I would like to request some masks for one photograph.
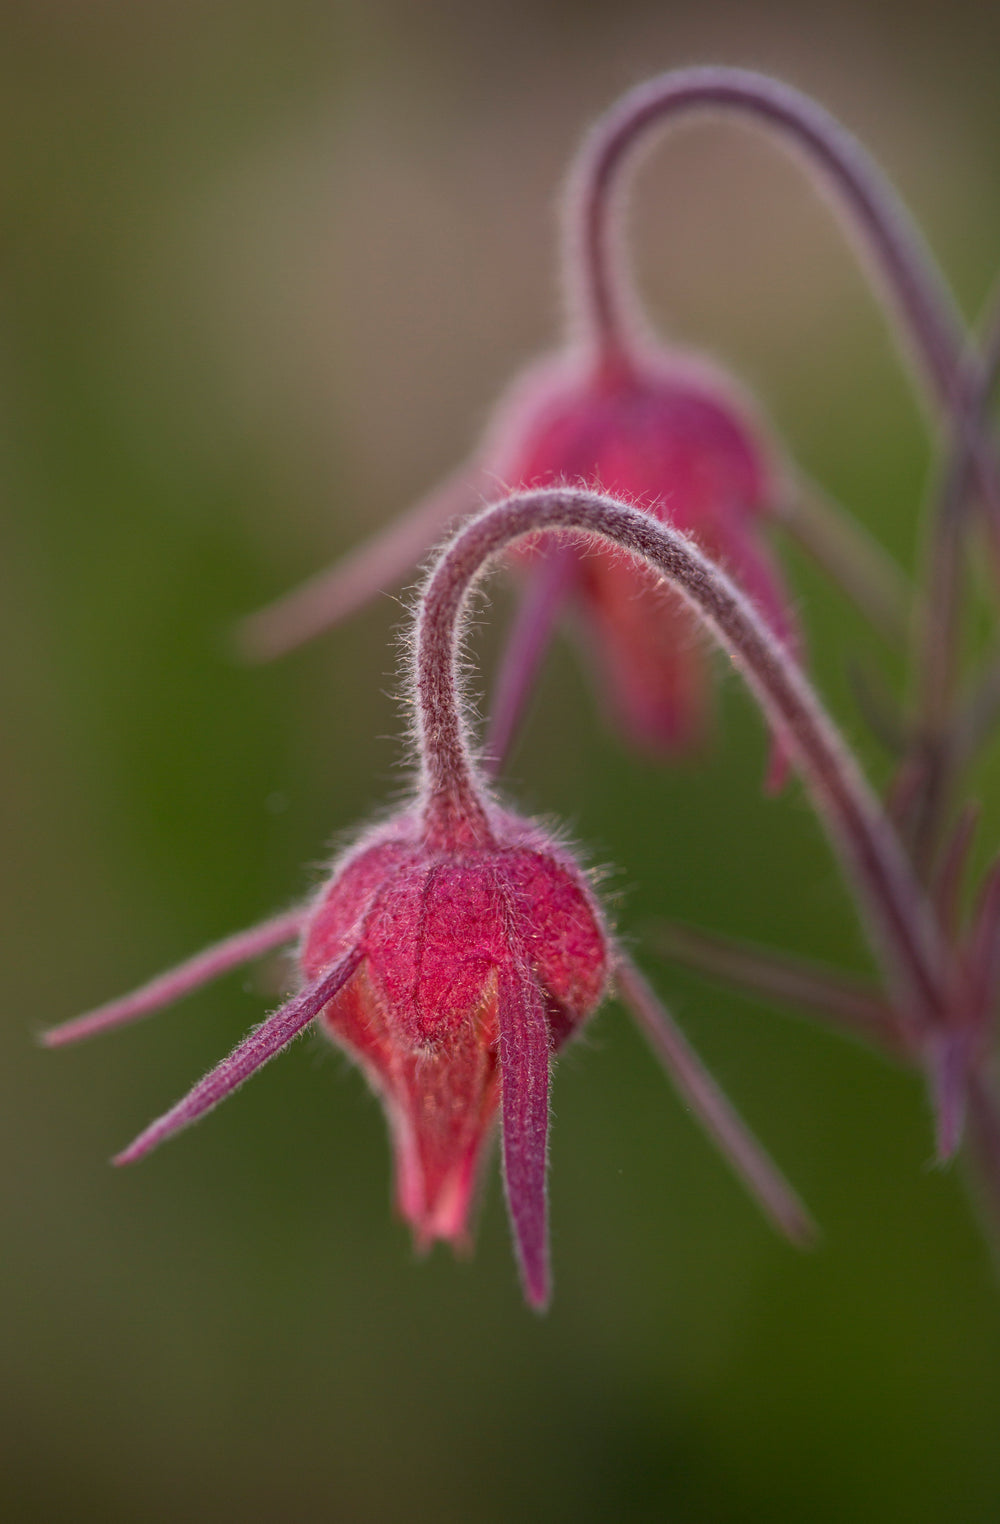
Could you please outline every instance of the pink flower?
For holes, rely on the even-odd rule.
[[[528,1298],[545,1301],[544,1181],[549,1059],[597,1006],[605,990],[609,961],[607,934],[584,877],[567,852],[538,830],[508,813],[490,810],[489,840],[456,847],[433,843],[415,813],[402,814],[366,838],[336,869],[309,916],[300,956],[303,975],[312,980],[352,947],[361,958],[355,972],[319,1015],[322,1028],[359,1063],[385,1106],[396,1154],[398,1207],[422,1248],[437,1238],[464,1243],[482,1155],[502,1098],[505,1175],[512,1221],[521,1252]]]
[[[743,587],[780,641],[795,654],[801,645],[787,594],[762,538],[762,528],[785,494],[775,455],[750,404],[722,374],[702,360],[649,348],[607,361],[571,351],[543,361],[518,382],[498,415],[484,454],[487,470],[513,489],[575,484],[609,493],[686,532]],[[566,590],[583,611],[589,647],[599,671],[607,705],[633,743],[653,752],[671,754],[693,750],[705,740],[710,708],[709,658],[695,617],[677,593],[622,556],[592,542],[573,554],[565,576]]]
[[[400,815],[362,842],[336,870],[309,917],[299,958],[306,978],[314,978],[353,945],[361,956],[357,970],[319,1016],[324,1030],[356,1059],[386,1108],[396,1156],[396,1202],[422,1248],[435,1239],[465,1243],[480,1163],[502,1097],[506,1188],[530,1301],[546,1301],[546,1248],[544,1244],[544,1164],[550,1056],[599,1005],[608,976],[608,942],[598,907],[569,853],[513,815],[491,810],[491,840],[462,847],[434,846],[415,814]]]
[[[437,819],[409,809],[369,833],[337,863],[313,905],[244,933],[137,992],[46,1034],[53,1047],[134,1020],[220,972],[300,933],[300,993],[263,1023],[179,1103],[145,1129],[114,1161],[131,1164],[212,1108],[313,1021],[358,1063],[385,1107],[396,1156],[397,1204],[421,1249],[438,1239],[465,1246],[482,1159],[501,1107],[505,1183],[526,1296],[536,1307],[546,1304],[549,1284],[545,1177],[550,1058],[596,1008],[605,993],[610,964],[608,934],[587,881],[567,850],[538,828],[492,805],[443,827]]]
[[[812,1226],[797,1197],[732,1110],[627,956],[612,942],[583,872],[553,836],[496,804],[470,750],[456,679],[458,628],[470,589],[493,555],[519,534],[549,527],[554,505],[557,527],[596,525],[605,538],[624,544],[621,524],[653,527],[645,516],[584,494],[541,494],[527,497],[483,516],[442,557],[422,596],[418,614],[412,690],[421,768],[414,802],[368,833],[335,864],[327,883],[312,903],[231,938],[133,993],[46,1034],[47,1045],[56,1046],[131,1022],[226,970],[299,935],[300,992],[262,1023],[180,1101],[143,1131],[114,1161],[131,1164],[214,1107],[314,1021],[360,1065],[385,1107],[396,1155],[398,1206],[421,1247],[438,1239],[465,1244],[481,1163],[499,1111],[508,1209],[526,1298],[540,1309],[549,1297],[546,1173],[551,1058],[596,1009],[614,971],[620,991],[683,1096],[782,1232],[798,1243],[808,1241]],[[678,560],[702,578],[717,576],[681,536],[675,536]]]

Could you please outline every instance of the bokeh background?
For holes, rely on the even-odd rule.
[[[300,895],[334,839],[400,788],[393,638],[401,607],[387,597],[313,648],[267,671],[242,671],[226,657],[227,627],[391,516],[466,452],[507,379],[556,335],[555,192],[580,130],[621,90],[652,71],[696,60],[757,64],[814,91],[870,143],[919,215],[971,318],[989,286],[1000,252],[1000,13],[994,4],[463,3],[459,1],[37,0],[0,7],[0,198],[6,240],[0,296],[0,777],[4,967],[0,1310],[0,1506],[7,1520],[512,1520],[995,1520],[1000,1508],[1000,1291],[958,1170],[931,1169],[927,1107],[915,1081],[835,1037],[656,962],[647,927],[666,914],[864,968],[866,955],[840,880],[798,787],[762,800],[763,728],[732,680],[720,703],[722,744],[704,767],[667,773],[626,754],[604,725],[569,644],[555,651],[509,779],[521,807],[557,812],[613,874],[617,919],[691,1034],[822,1221],[824,1244],[805,1258],[776,1241],[682,1109],[623,1014],[610,1004],[558,1068],[551,1173],[556,1300],[544,1321],[521,1307],[495,1170],[473,1261],[417,1260],[391,1210],[384,1124],[358,1076],[315,1038],[298,1044],[221,1112],[131,1173],[104,1161],[260,1018],[279,977],[273,967],[224,981],[147,1025],[72,1052],[42,1054],[32,1034]],[[661,331],[720,355],[759,393],[792,453],[912,565],[932,459],[924,423],[885,326],[841,233],[795,167],[730,124],[675,138],[642,170],[632,222],[644,292]],[[789,550],[786,560],[822,689],[878,779],[887,769],[859,722],[845,671],[859,659],[899,680],[893,661],[813,569]],[[487,671],[511,601],[499,583],[478,648]],[[983,840],[1000,833],[1000,790],[992,789]]]

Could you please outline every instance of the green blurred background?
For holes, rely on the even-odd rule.
[[[226,627],[388,518],[464,454],[510,375],[557,334],[554,196],[581,128],[622,89],[652,71],[695,60],[747,63],[775,70],[826,100],[881,156],[926,228],[971,317],[987,290],[1000,250],[996,5],[782,5],[259,0],[40,0],[0,8],[0,198],[6,236],[0,301],[3,924],[5,956],[0,1384],[0,1507],[8,1520],[373,1520],[995,1520],[1000,1512],[1000,1293],[958,1171],[933,1170],[926,1104],[915,1082],[839,1039],[676,972],[643,950],[642,928],[663,913],[864,968],[866,955],[840,880],[798,788],[762,800],[763,730],[733,681],[721,701],[723,744],[705,768],[666,773],[625,754],[601,721],[569,645],[555,652],[510,779],[522,807],[558,813],[613,875],[618,921],[695,1040],[821,1219],[825,1242],[806,1258],[775,1240],[678,1103],[623,1014],[611,1005],[559,1066],[551,1173],[556,1298],[545,1321],[521,1306],[495,1170],[473,1261],[417,1260],[391,1210],[384,1124],[358,1076],[316,1038],[300,1043],[220,1113],[133,1172],[113,1173],[104,1161],[256,1021],[276,988],[274,967],[221,983],[147,1025],[72,1052],[40,1053],[33,1032],[124,989],[204,943],[288,903],[313,881],[331,841],[400,788],[393,636],[401,610],[387,598],[311,649],[267,671],[241,671],[225,658]],[[755,387],[796,457],[912,564],[931,456],[914,396],[844,239],[794,166],[732,127],[705,128],[663,148],[642,172],[632,222],[645,295],[661,330],[715,352]],[[791,553],[786,560],[823,690],[879,779],[886,763],[864,740],[844,672],[854,658],[900,674],[824,580]],[[499,583],[479,649],[487,668],[511,604]],[[1000,833],[1000,791],[994,790],[983,839]]]

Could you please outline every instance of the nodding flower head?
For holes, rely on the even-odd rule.
[[[586,879],[566,851],[537,828],[504,811],[490,810],[488,839],[451,846],[430,839],[417,814],[403,813],[365,838],[335,870],[312,910],[300,952],[303,976],[312,981],[353,947],[361,958],[351,977],[319,1014],[322,1028],[358,1062],[385,1106],[396,1154],[398,1207],[422,1247],[437,1239],[465,1244],[479,1168],[504,1089],[517,1091],[518,1116],[505,1118],[505,1164],[511,1210],[524,1252],[526,1283],[531,1300],[545,1300],[543,1224],[518,1219],[534,1209],[523,1175],[544,1168],[548,1059],[599,1004],[608,973],[608,937]]]
[[[712,627],[747,648],[766,681],[773,679],[771,644],[779,672],[785,659],[755,614],[727,616],[729,588],[681,535],[667,536],[643,514],[585,493],[542,493],[509,500],[475,521],[443,553],[424,589],[417,616],[412,691],[420,765],[419,786],[412,803],[366,834],[338,862],[314,901],[229,938],[134,992],[45,1034],[46,1045],[57,1046],[136,1020],[249,959],[299,937],[300,991],[252,1032],[178,1103],[147,1127],[114,1161],[130,1164],[210,1110],[314,1021],[358,1062],[385,1106],[396,1152],[398,1205],[421,1247],[438,1240],[466,1244],[479,1168],[499,1112],[508,1209],[526,1298],[539,1308],[549,1296],[546,1172],[551,1058],[598,1006],[613,971],[620,991],[682,1094],[781,1231],[798,1243],[809,1241],[812,1226],[798,1198],[736,1116],[621,948],[613,944],[585,876],[564,845],[495,802],[471,751],[456,675],[462,615],[478,577],[515,539],[554,528],[602,535],[688,590]]]
[[[703,549],[726,568],[753,601],[776,636],[794,653],[800,644],[786,592],[761,537],[761,524],[776,510],[784,490],[776,458],[754,408],[719,371],[699,359],[648,348],[601,357],[573,350],[537,365],[515,386],[498,417],[486,454],[492,470],[509,486],[581,485],[609,493],[694,536]],[[632,741],[650,751],[669,754],[690,751],[705,739],[709,717],[708,659],[695,617],[677,594],[620,555],[594,542],[574,555],[566,582],[584,612],[607,704]]]

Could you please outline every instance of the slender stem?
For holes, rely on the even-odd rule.
[[[473,767],[456,689],[456,629],[466,596],[491,560],[524,534],[561,528],[601,536],[647,562],[680,591],[740,670],[800,769],[818,815],[840,854],[866,915],[865,921],[904,1012],[920,1028],[937,1023],[947,1005],[946,958],[932,914],[885,815],[855,761],[799,667],[769,631],[746,596],[680,532],[614,500],[581,490],[559,488],[516,494],[466,524],[443,553],[427,582],[417,634],[416,702],[423,768],[425,818],[429,832],[451,826],[466,813],[472,836],[486,829],[485,808]]]
[[[959,400],[957,389],[965,329],[947,286],[911,216],[887,178],[855,137],[818,103],[784,83],[752,71],[722,67],[682,69],[653,78],[625,94],[595,125],[582,146],[570,184],[569,221],[570,260],[575,286],[572,293],[580,318],[603,352],[618,353],[627,321],[625,286],[619,275],[616,206],[622,167],[649,132],[695,114],[732,112],[778,134],[781,141],[800,152],[829,185],[904,317],[909,338],[917,352],[937,400],[950,410]]]
[[[460,680],[457,657],[457,613],[480,566],[474,562],[470,570],[455,565],[453,551],[464,539],[461,531],[439,560],[420,600],[416,636],[416,716],[422,771],[422,802],[425,832],[431,845],[447,849],[493,845],[493,837],[487,817],[486,804],[471,757],[466,730],[459,708]]]
[[[530,691],[539,672],[551,633],[576,570],[576,555],[565,547],[546,548],[542,562],[530,572],[530,583],[523,596],[506,644],[490,710],[490,719],[481,759],[483,771],[490,778],[497,776],[502,769],[518,730]]]
[[[679,1093],[687,1101],[712,1138],[780,1231],[799,1247],[808,1247],[816,1240],[816,1227],[799,1197],[736,1112],[634,963],[619,949],[616,961],[616,979],[620,995],[672,1078]]]
[[[304,924],[306,910],[300,907],[272,918],[218,942],[129,993],[43,1033],[40,1040],[44,1046],[54,1048],[78,1041],[141,1019],[227,972],[295,939]]]
[[[617,203],[623,180],[622,170],[650,131],[695,113],[730,112],[777,133],[784,144],[799,151],[835,194],[898,313],[931,399],[949,420],[955,454],[935,514],[926,574],[926,623],[922,651],[924,676],[916,763],[925,782],[918,785],[912,837],[915,860],[925,876],[932,859],[939,824],[947,805],[953,770],[943,734],[954,680],[965,498],[974,479],[984,508],[995,561],[1000,573],[1000,466],[982,425],[983,407],[993,380],[994,352],[983,361],[967,348],[964,324],[935,261],[902,200],[860,143],[816,102],[783,83],[746,70],[700,67],[659,76],[624,95],[596,125],[581,148],[571,181],[567,244],[574,317],[605,367],[628,365],[631,285],[622,273]],[[1000,349],[1000,319],[990,331]]]
[[[631,285],[622,275],[617,202],[623,179],[621,170],[650,131],[695,113],[730,112],[777,133],[780,141],[800,154],[832,191],[834,203],[845,208],[848,231],[856,233],[902,321],[901,328],[918,362],[930,400],[942,411],[978,485],[1000,576],[1000,463],[967,403],[970,385],[977,387],[978,361],[966,359],[965,326],[948,287],[920,232],[894,188],[857,139],[817,103],[788,85],[751,71],[714,67],[681,70],[658,77],[627,93],[600,119],[583,144],[570,183],[567,231],[567,261],[573,317],[605,368],[628,367]],[[956,596],[958,561],[949,537],[956,537],[958,512],[948,498],[940,504],[938,522],[943,554],[933,565],[929,605],[938,606],[947,621]]]

